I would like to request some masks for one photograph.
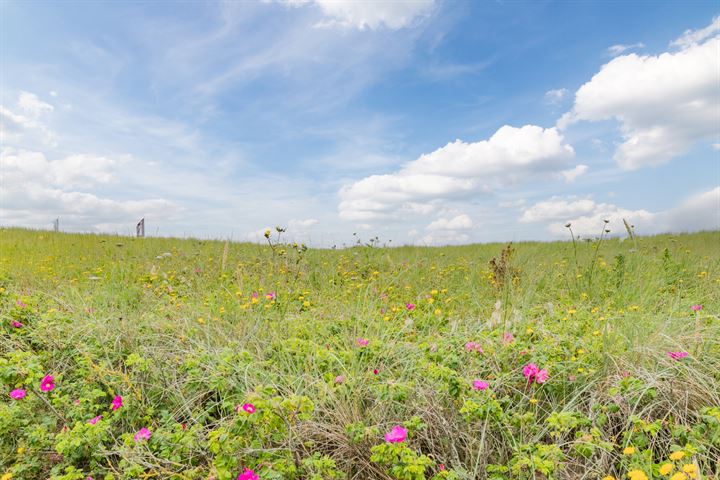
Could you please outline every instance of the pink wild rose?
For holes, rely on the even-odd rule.
[[[485,390],[489,387],[489,383],[486,382],[481,380],[475,380],[472,382],[472,386],[474,390]]]
[[[122,396],[118,395],[116,395],[113,399],[111,403],[111,410],[115,411],[116,410],[120,409],[123,405],[123,400]]]
[[[407,437],[407,430],[401,426],[397,425],[391,429],[391,431],[385,434],[385,438],[386,442],[393,443],[400,443],[405,441]]]
[[[259,480],[259,476],[252,470],[247,468],[245,468],[243,472],[238,475],[237,480]]]
[[[25,397],[27,392],[23,389],[15,389],[10,392],[9,396],[15,400],[19,400]]]
[[[46,375],[41,381],[40,387],[41,391],[46,392],[52,391],[55,387],[54,380],[53,376],[49,375]]]
[[[688,352],[684,351],[678,351],[674,352],[667,352],[667,354],[671,359],[675,360],[679,360],[688,356],[689,354]]]
[[[149,440],[151,436],[151,434],[150,430],[145,427],[144,427],[139,430],[135,434],[133,437],[134,441],[139,442],[145,440]]]
[[[99,415],[89,420],[88,421],[87,423],[93,425],[97,424],[98,421],[102,419],[102,415]]]

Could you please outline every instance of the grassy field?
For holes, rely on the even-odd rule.
[[[720,476],[720,232],[586,242],[520,243],[507,250],[500,244],[436,248],[358,246],[342,250],[315,250],[284,244],[274,231],[267,245],[155,238],[144,239],[0,229],[0,479],[370,479],[622,479],[712,479]]]

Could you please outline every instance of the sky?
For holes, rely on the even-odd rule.
[[[48,229],[59,216],[62,231],[132,234],[136,222],[144,216],[148,235],[263,241],[262,231],[277,225],[287,228],[286,238],[325,248],[377,237],[382,243],[428,245],[569,238],[567,221],[580,236],[599,235],[607,218],[612,235],[624,233],[623,218],[635,226],[636,234],[720,229],[720,7],[713,1],[619,2],[410,0],[406,1],[304,0],[149,2],[55,2],[0,0],[0,225]]]

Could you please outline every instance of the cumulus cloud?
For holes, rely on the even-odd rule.
[[[575,233],[583,236],[599,234],[605,220],[610,220],[608,226],[615,234],[624,231],[623,218],[636,227],[636,233],[645,234],[707,230],[714,230],[720,228],[720,186],[711,190],[694,195],[682,202],[679,206],[665,211],[653,212],[644,209],[632,210],[606,203],[598,203],[588,198],[583,199],[555,197],[535,204],[524,211],[521,222],[543,222],[548,224],[547,229],[551,234],[559,236],[567,234],[566,222],[570,222]]]
[[[568,183],[572,183],[579,177],[586,173],[589,167],[583,164],[580,164],[571,169],[563,170],[560,172],[560,176]]]
[[[434,5],[434,0],[410,0],[386,2],[376,2],[361,0],[285,0],[280,3],[292,6],[316,5],[328,19],[317,25],[321,27],[335,26],[362,29],[377,29],[383,27],[394,30],[410,26],[419,19],[430,14]]]
[[[428,231],[449,230],[463,230],[470,229],[473,225],[473,223],[469,216],[465,214],[461,214],[452,218],[440,218],[430,223],[426,228]]]
[[[288,223],[288,228],[292,230],[293,229],[303,230],[315,226],[320,222],[316,219],[312,218],[306,219],[291,219]]]
[[[490,192],[496,186],[515,183],[531,175],[560,171],[566,168],[574,155],[573,148],[565,143],[561,134],[554,128],[545,129],[535,125],[527,125],[519,128],[504,125],[489,139],[471,143],[457,140],[404,165],[398,172],[382,175],[373,175],[344,186],[340,191],[339,213],[341,218],[349,220],[364,220],[395,217],[410,214],[428,215],[436,211],[446,200],[467,198],[476,195]]]
[[[546,103],[552,105],[559,105],[567,96],[571,92],[565,88],[561,88],[559,89],[553,89],[546,92],[544,96]]]
[[[690,47],[703,41],[720,32],[720,16],[718,16],[713,18],[711,24],[704,28],[696,30],[687,29],[681,37],[671,42],[671,46],[677,47],[682,49]]]
[[[675,52],[666,52],[656,56],[625,55],[614,58],[576,92],[573,110],[562,117],[557,125],[561,128],[580,120],[595,121],[613,119],[619,120],[623,141],[615,151],[614,158],[621,167],[629,170],[665,163],[685,152],[698,141],[716,139],[718,135],[717,126],[720,122],[720,55],[720,39],[717,18],[710,27],[694,32],[688,32],[672,44],[682,48]]]
[[[30,92],[22,91],[19,96],[18,105],[22,110],[33,116],[39,116],[53,111],[55,107],[39,99],[38,96]]]
[[[607,51],[608,55],[612,56],[616,56],[621,54],[628,50],[641,49],[645,47],[645,46],[642,42],[638,42],[633,44],[618,44],[608,47]]]

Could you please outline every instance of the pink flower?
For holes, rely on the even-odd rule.
[[[17,329],[23,327],[23,324],[20,322],[16,320],[13,320],[11,323],[12,326]]]
[[[249,414],[253,414],[256,410],[253,404],[249,403],[244,403],[238,410],[239,413],[240,409],[244,411]]]
[[[21,308],[27,308],[27,306],[22,300],[18,299],[17,301],[16,299],[16,305],[20,307]]]
[[[133,439],[137,442],[139,442],[145,440],[149,440],[151,436],[151,434],[150,430],[144,427],[143,426],[133,437]]]
[[[698,311],[702,310],[703,306],[698,304],[699,305],[695,305],[691,306],[691,309],[694,311]]]
[[[48,392],[53,390],[55,387],[54,380],[53,376],[49,375],[46,375],[42,380],[40,385],[40,389],[44,392]]]
[[[373,373],[374,375],[378,375],[379,374],[379,370],[377,369],[373,369]]]
[[[276,295],[275,292],[270,292],[265,295],[265,296],[267,300],[271,300],[271,301],[276,299]]]
[[[529,380],[527,381],[532,381],[533,377],[537,374],[539,370],[536,364],[532,363],[530,363],[523,367],[523,375]]]
[[[346,378],[342,375],[337,375],[339,376],[336,376],[334,381],[335,381],[336,384],[340,384],[344,383],[345,379]]]
[[[545,383],[549,377],[549,372],[545,369],[540,369],[535,376],[535,381],[539,384]]]
[[[363,347],[367,346],[369,344],[369,340],[362,337],[359,337],[357,340],[357,344]]]
[[[238,475],[237,480],[259,480],[259,476],[252,470],[247,468],[245,468],[243,472]]]
[[[508,332],[505,332],[503,335],[503,342],[506,343],[512,343],[516,340],[515,339],[512,333]]]
[[[102,415],[99,415],[89,420],[88,421],[87,423],[93,425],[95,425],[98,421],[102,419]]]
[[[414,310],[415,309],[415,305],[412,303],[406,303],[406,309],[410,311]]]
[[[400,443],[405,441],[407,437],[407,430],[401,426],[397,425],[391,429],[391,431],[385,434],[385,438],[386,442],[393,443]]]
[[[10,392],[10,397],[16,400],[20,400],[26,396],[26,391],[23,389],[15,389]]]
[[[475,380],[472,382],[472,386],[474,390],[485,390],[489,387],[489,383],[486,382],[481,380]]]
[[[118,395],[113,398],[113,399],[111,403],[111,410],[113,410],[113,411],[117,410],[123,406],[123,400],[122,396]]]
[[[667,352],[667,354],[671,359],[675,360],[679,360],[688,356],[689,354],[688,352],[684,351],[678,351],[674,352]]]
[[[475,351],[479,353],[483,353],[484,351],[480,344],[472,341],[465,343],[465,348],[467,352],[470,352]]]

